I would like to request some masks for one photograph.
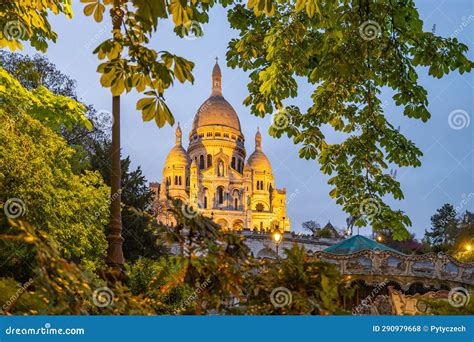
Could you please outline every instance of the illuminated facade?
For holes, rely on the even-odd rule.
[[[195,116],[189,138],[189,145],[186,151],[182,144],[182,131],[178,124],[176,131],[176,140],[175,145],[168,154],[163,171],[163,179],[160,185],[154,185],[158,201],[164,202],[168,197],[180,199],[192,206],[199,208],[200,213],[211,218],[224,229],[241,230],[245,228],[259,231],[290,230],[290,221],[286,216],[286,189],[276,189],[270,161],[263,151],[261,133],[257,130],[255,137],[255,151],[246,159],[245,140],[237,113],[222,95],[222,77],[220,68],[216,61],[212,74],[212,91],[210,96],[200,107]],[[161,212],[156,219],[166,224],[174,224],[174,217]]]

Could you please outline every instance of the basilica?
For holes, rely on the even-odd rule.
[[[258,129],[255,135],[255,149],[248,158],[245,146],[245,138],[242,132],[239,118],[235,110],[224,97],[222,91],[222,74],[217,61],[212,71],[212,84],[210,96],[200,107],[194,117],[187,150],[183,146],[182,132],[179,123],[176,129],[176,140],[167,157],[164,165],[162,182],[153,186],[158,201],[165,203],[167,198],[179,198],[191,208],[195,208],[203,215],[211,218],[223,228],[238,231],[246,229],[261,232],[271,232],[277,230],[287,233],[290,229],[290,221],[286,214],[286,189],[276,189],[271,163],[262,148],[262,137]],[[171,225],[175,224],[173,216],[163,211],[157,214],[157,221]]]

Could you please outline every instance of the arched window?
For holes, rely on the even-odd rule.
[[[175,176],[174,179],[174,185],[178,185],[178,176]]]
[[[204,188],[203,191],[203,205],[204,209],[207,209],[208,207],[208,195],[209,193],[207,188]]]
[[[237,168],[238,172],[241,172],[241,160],[239,157],[238,162]]]
[[[238,210],[239,208],[239,198],[240,196],[239,191],[238,189],[234,189],[233,193],[232,193],[234,200],[234,210]]]
[[[220,185],[217,189],[217,196],[218,204],[223,204],[224,200],[224,188],[221,186]]]
[[[204,161],[204,157],[202,154],[200,157],[199,167],[200,169],[204,169],[205,167]]]
[[[212,165],[212,156],[213,155],[209,154],[207,156],[207,167],[211,167]]]
[[[262,203],[258,203],[256,206],[256,210],[259,212],[265,211],[264,210],[264,205]]]
[[[236,169],[236,165],[235,164],[236,158],[234,157],[232,157],[231,166],[233,169]]]
[[[182,185],[182,176],[179,176],[178,182],[179,180],[179,185]]]

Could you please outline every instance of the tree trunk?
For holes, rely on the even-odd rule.
[[[124,268],[124,260],[122,247],[123,245],[121,212],[121,184],[120,131],[120,96],[113,96],[112,101],[112,111],[113,115],[112,136],[111,167],[111,196],[110,219],[108,234],[107,238],[108,242],[108,246],[106,262],[109,267],[109,271],[107,275],[112,281],[125,279]],[[112,22],[114,31],[120,30],[123,22],[123,11],[121,8],[121,0],[114,0],[114,5],[111,11]],[[117,37],[114,33],[114,39]]]
[[[106,261],[112,272],[119,274],[123,273],[124,260],[122,248],[123,242],[124,240],[122,236],[121,203],[121,169],[120,146],[120,96],[113,96],[112,103],[113,120],[112,133],[112,145],[111,158],[112,162],[111,169],[111,196],[110,219],[109,229],[107,238],[108,242],[107,259]]]

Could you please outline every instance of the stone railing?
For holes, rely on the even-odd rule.
[[[283,240],[284,244],[293,243],[314,244],[330,246],[343,240],[343,238],[329,238],[317,237],[313,235],[307,234],[299,234],[292,232],[285,232],[283,235]],[[272,235],[270,232],[260,231],[255,231],[245,229],[241,231],[234,231],[234,233],[243,235],[247,238],[253,239],[272,240]]]
[[[474,263],[462,263],[451,257],[445,254],[403,255],[391,251],[379,250],[365,250],[356,253],[345,255],[338,255],[321,251],[309,252],[309,254],[333,264],[337,266],[340,272],[345,275],[364,276],[363,279],[370,279],[378,281],[383,280],[393,280],[398,281],[404,288],[414,283],[419,282],[427,286],[439,287],[444,284],[474,286]]]

